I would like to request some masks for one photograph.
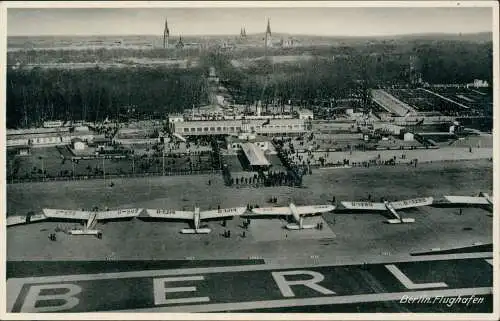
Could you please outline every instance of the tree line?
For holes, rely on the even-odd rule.
[[[35,68],[31,70],[8,70],[7,77],[7,127],[12,128],[40,125],[44,120],[81,120],[92,121],[101,120],[107,117],[113,118],[129,111],[133,111],[136,116],[158,114],[163,116],[167,113],[180,112],[187,108],[204,104],[208,99],[205,87],[205,81],[202,76],[205,71],[200,68],[194,68],[189,70],[179,69],[122,68],[108,69],[59,70]]]
[[[116,116],[132,110],[136,117],[155,115],[162,117],[167,113],[180,112],[187,108],[208,104],[206,77],[209,67],[214,66],[218,75],[237,103],[252,104],[261,99],[265,105],[280,97],[282,103],[290,99],[308,104],[318,99],[323,100],[352,97],[369,88],[380,86],[404,86],[410,83],[410,57],[417,57],[415,66],[421,73],[424,81],[430,83],[468,83],[477,78],[492,82],[492,42],[480,43],[449,41],[406,43],[399,47],[393,43],[354,47],[348,50],[349,55],[329,56],[336,48],[320,47],[316,50],[307,50],[312,58],[277,64],[265,58],[254,61],[250,68],[243,69],[233,66],[234,53],[214,50],[200,53],[198,66],[189,68],[136,67],[100,69],[60,70],[34,68],[30,70],[20,69],[9,69],[7,75],[7,126],[11,128],[38,125],[44,120],[52,119],[93,121]],[[305,48],[291,48],[290,52],[304,52]]]

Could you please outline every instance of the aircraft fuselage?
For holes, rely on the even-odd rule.
[[[296,207],[292,202],[289,206],[291,212],[296,222],[299,223],[300,228],[302,226],[301,221],[302,219],[298,212],[297,208]]]
[[[196,207],[194,211],[194,226],[195,230],[198,230],[200,225],[200,208],[198,207]]]

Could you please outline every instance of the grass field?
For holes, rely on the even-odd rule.
[[[255,190],[241,189],[237,190],[224,186],[221,176],[208,175],[168,177],[154,177],[113,179],[115,187],[109,187],[110,180],[99,180],[14,184],[7,186],[7,207],[9,215],[20,215],[27,211],[38,211],[45,207],[73,208],[90,207],[97,205],[112,207],[141,207],[147,205],[192,206],[196,203],[203,207],[229,206],[238,206],[249,203],[264,205],[270,194],[281,195],[280,203],[285,204],[289,199],[298,204],[330,201],[333,195],[342,200],[366,198],[369,193],[374,197],[415,197],[425,195],[438,196],[461,193],[467,195],[492,190],[492,163],[488,161],[469,161],[465,162],[423,164],[416,168],[405,166],[375,168],[323,169],[314,170],[312,175],[304,176],[304,188],[278,187],[268,187]],[[207,185],[209,179],[213,182]]]
[[[120,159],[101,159],[79,160],[73,163],[70,159],[63,160],[59,151],[54,147],[42,148],[32,149],[32,154],[28,156],[18,156],[8,159],[7,166],[8,177],[16,179],[51,177],[65,176],[69,178],[73,176],[103,176],[104,170],[107,175],[119,175],[147,173],[162,173],[163,169],[163,161],[162,157],[136,157],[134,161],[128,158]],[[191,156],[179,155],[165,156],[165,173],[191,170],[189,159],[192,161],[192,169],[196,171],[206,171],[212,169],[211,159],[211,155],[197,155]]]

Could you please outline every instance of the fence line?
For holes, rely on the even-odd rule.
[[[8,184],[14,184],[34,182],[68,181],[92,180],[121,178],[151,177],[164,176],[176,176],[199,175],[216,174],[220,174],[222,171],[218,169],[213,170],[199,171],[193,171],[165,172],[165,175],[161,172],[140,173],[130,174],[106,174],[105,177],[102,175],[83,175],[72,177],[52,177],[38,178],[16,179],[9,178],[7,181]]]

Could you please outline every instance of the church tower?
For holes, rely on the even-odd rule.
[[[163,38],[163,48],[168,48],[169,46],[169,39],[170,31],[169,31],[167,19],[165,19],[165,24]]]
[[[246,31],[244,27],[242,27],[240,31],[240,39],[244,39],[242,40],[246,39],[247,35],[246,36]]]
[[[182,49],[184,48],[184,44],[182,38],[182,36],[179,36],[179,40],[176,45],[176,49]]]
[[[270,20],[268,19],[266,31],[265,36],[265,45],[266,51],[267,53],[267,48],[273,47],[272,46],[272,39],[271,35]]]

